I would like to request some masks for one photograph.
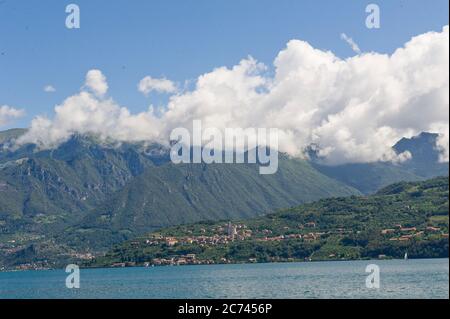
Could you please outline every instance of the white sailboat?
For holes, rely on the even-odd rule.
[[[406,252],[405,251],[404,260],[408,260],[408,253]]]

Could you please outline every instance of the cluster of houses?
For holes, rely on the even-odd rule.
[[[88,252],[89,253],[73,252],[75,253],[68,254],[72,257],[76,259],[83,260],[91,260],[95,258],[95,254],[94,256],[93,254]]]
[[[212,260],[203,260],[197,259],[195,254],[188,254],[184,255],[178,256],[173,256],[165,258],[155,258],[151,261],[143,263],[145,267],[162,266],[170,266],[193,265],[207,265],[216,263]],[[114,268],[128,267],[132,267],[136,266],[136,262],[118,262],[120,263],[115,263],[110,266]],[[229,262],[224,258],[220,262],[225,263]]]
[[[230,223],[217,226],[209,230],[209,232],[205,229],[199,229],[200,235],[193,235],[180,237],[170,236],[164,236],[160,234],[153,234],[145,240],[145,245],[151,246],[164,244],[170,247],[180,244],[194,244],[202,247],[207,246],[224,245],[234,241],[241,241],[253,238],[257,241],[264,242],[273,242],[294,239],[302,239],[306,241],[313,241],[317,240],[326,233],[312,231],[305,233],[297,233],[285,235],[273,236],[272,231],[267,229],[259,230],[255,232],[249,229],[247,225],[243,224],[234,224]],[[166,259],[157,260],[153,263],[159,265],[188,264],[200,263],[195,261],[190,258],[186,258],[182,256],[164,260]],[[316,222],[310,222],[298,226],[298,229],[312,229],[316,228]],[[135,240],[131,245],[139,246],[141,243]],[[334,232],[344,233],[346,231],[341,229]],[[285,227],[285,231],[289,231],[289,227]],[[192,231],[187,231],[190,232],[192,235]]]
[[[393,236],[388,239],[391,241],[408,241],[414,238],[420,237],[426,234],[435,233],[433,234],[438,234],[443,238],[448,238],[448,233],[443,233],[440,227],[429,226],[424,229],[420,230],[415,227],[404,227],[399,224],[394,226],[394,228],[383,229],[381,232],[382,235],[387,236]]]
[[[150,262],[144,263],[147,267],[151,265],[158,266],[179,265],[193,265],[208,264],[212,264],[215,262],[211,260],[199,260],[197,259],[195,254],[186,254],[186,255],[170,257],[171,258],[157,258],[153,259],[151,263]]]
[[[21,245],[14,246],[12,245],[7,245],[0,243],[0,252],[1,252],[5,254],[12,254],[17,252],[25,248],[25,246]]]
[[[192,235],[193,231],[188,231],[190,235],[181,237],[169,236],[164,236],[160,234],[154,234],[144,241],[146,245],[159,245],[164,244],[170,247],[180,244],[195,244],[201,246],[223,245],[235,241],[240,241],[252,238],[256,241],[261,242],[275,242],[296,239],[301,239],[305,241],[313,241],[320,240],[324,235],[339,234],[341,235],[351,233],[353,231],[339,228],[325,232],[320,232],[315,222],[310,222],[296,226],[297,232],[290,232],[289,226],[283,228],[287,234],[281,235],[274,235],[272,230],[265,229],[253,231],[243,224],[235,224],[230,223],[216,226],[210,230],[202,229],[196,231],[197,235]],[[441,228],[430,226],[420,230],[415,227],[404,227],[401,225],[395,225],[394,227],[381,230],[381,234],[388,237],[390,241],[408,241],[415,237],[419,237],[425,234],[438,234],[444,238],[449,236]],[[203,260],[196,258],[196,254],[185,254],[187,255],[172,256],[164,258],[156,258],[144,264],[148,266],[187,265],[214,264],[214,260]],[[143,242],[132,242],[132,245],[141,245]],[[222,257],[221,263],[230,262]],[[256,262],[254,259],[248,262]],[[125,266],[125,264],[115,266]]]
[[[213,235],[188,236],[182,237],[164,236],[157,234],[148,239],[146,239],[145,244],[148,245],[156,245],[165,244],[170,247],[179,244],[196,244],[200,246],[211,245],[215,245],[226,244],[233,241],[238,240],[245,240],[252,237],[252,231],[248,229],[246,225],[234,225],[229,223],[226,228],[222,227],[216,230],[218,232]],[[132,242],[132,245],[139,245],[139,242]],[[206,234],[206,230],[202,229],[201,232]]]
[[[161,235],[154,235],[145,242],[148,245],[159,245],[164,243],[168,246],[173,246],[177,244],[196,244],[200,246],[221,245],[238,240],[245,240],[253,237],[256,241],[263,242],[275,242],[294,239],[302,239],[305,241],[313,241],[320,240],[324,235],[337,234],[347,234],[353,231],[340,228],[327,232],[313,231],[317,226],[316,222],[310,222],[298,225],[298,229],[302,229],[302,233],[296,233],[283,235],[273,236],[271,230],[265,229],[254,232],[245,225],[241,224],[234,225],[231,222],[212,229],[213,234],[208,236],[206,228],[199,231],[206,234],[197,236],[173,237],[171,236],[165,237]],[[419,237],[427,233],[431,233],[440,234],[441,237],[448,238],[448,234],[444,233],[441,228],[430,226],[420,230],[415,227],[404,227],[401,225],[395,225],[395,227],[381,230],[381,235],[388,236],[390,241],[408,241],[415,237]],[[178,264],[177,260],[160,260],[161,264]],[[186,263],[193,263],[191,259],[181,257],[180,263],[184,264],[186,259]],[[289,231],[289,227],[284,227],[285,231]]]
[[[15,267],[15,270],[23,270],[21,271],[30,270],[46,270],[51,269],[50,265],[45,261],[41,262],[37,262],[27,263],[21,264]],[[3,269],[0,269],[1,270],[5,270],[4,266]]]
[[[274,242],[287,240],[294,239],[302,239],[306,241],[314,241],[320,239],[321,236],[326,234],[322,232],[310,232],[312,233],[302,234],[297,234],[283,235],[272,237],[268,237],[258,238],[257,241],[264,242]]]
[[[297,228],[303,230],[301,234],[297,233],[287,235],[283,235],[271,237],[272,231],[268,230],[263,230],[262,233],[267,236],[257,239],[257,241],[266,242],[276,241],[280,241],[294,239],[302,239],[305,241],[313,241],[320,240],[324,235],[337,234],[341,235],[353,232],[342,228],[337,228],[337,229],[325,232],[313,231],[311,230],[317,227],[317,224],[314,222],[307,222],[309,223],[301,224]],[[284,231],[290,231],[289,227],[284,227]],[[303,232],[306,228],[307,232]]]
[[[151,246],[164,244],[170,247],[180,244],[195,244],[201,247],[227,244],[227,243],[235,241],[242,241],[248,239],[253,238],[257,241],[264,242],[273,242],[294,239],[302,239],[306,241],[314,241],[319,240],[324,234],[344,234],[350,232],[340,228],[326,233],[324,232],[313,231],[317,226],[315,222],[310,222],[298,225],[298,229],[302,230],[302,233],[296,233],[284,235],[273,236],[271,230],[265,229],[254,232],[248,228],[245,224],[239,224],[235,225],[230,222],[230,223],[216,227],[211,230],[213,234],[206,235],[207,231],[206,229],[200,229],[200,233],[204,233],[204,235],[176,237],[174,236],[164,236],[160,234],[154,234],[149,238],[145,240],[145,244]],[[172,261],[161,261],[163,264],[166,263],[172,264]],[[140,245],[138,241],[130,243],[133,245]],[[284,227],[285,232],[289,230],[289,227]],[[311,231],[307,232],[304,232],[305,229]]]
[[[171,266],[194,265],[208,265],[217,263],[213,260],[205,259],[197,259],[195,254],[188,254],[180,256],[173,256],[169,258],[155,258],[150,262],[143,263],[145,267],[156,266]],[[221,264],[231,263],[231,260],[221,257],[220,261]],[[254,258],[250,258],[248,261],[251,263],[256,263],[258,259]],[[123,266],[129,266],[124,264]]]

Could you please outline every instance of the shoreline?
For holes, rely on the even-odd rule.
[[[297,264],[320,263],[338,262],[367,261],[400,261],[405,259],[399,258],[387,258],[383,259],[351,259],[329,260],[321,260],[301,261],[271,262],[251,263],[247,262],[237,263],[227,263],[205,264],[197,264],[175,265],[159,265],[149,266],[141,265],[118,267],[81,267],[80,265],[80,270],[99,269],[113,269],[136,268],[160,268],[183,267],[213,266],[234,265],[251,265],[284,264]],[[63,266],[62,268],[35,269],[17,270],[0,270],[0,274],[5,273],[14,273],[35,272],[56,271],[60,270],[64,270]],[[407,262],[411,260],[449,260],[449,257],[443,257],[445,258],[437,257],[430,257],[426,258],[411,258],[404,261]]]

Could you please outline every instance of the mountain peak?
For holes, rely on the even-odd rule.
[[[403,138],[392,147],[399,154],[407,151],[412,154],[412,161],[419,162],[429,161],[438,162],[439,160],[439,152],[436,148],[436,143],[439,135],[435,133],[423,132],[418,135],[410,138]]]

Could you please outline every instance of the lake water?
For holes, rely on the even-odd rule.
[[[422,260],[393,260],[325,262],[270,264],[224,265],[105,269],[82,269],[80,275],[80,289],[69,289],[65,287],[66,274],[64,270],[13,272],[0,273],[0,299],[11,298],[165,298],[175,299],[238,298],[376,298],[449,298],[449,259],[424,259]],[[377,264],[380,269],[380,289],[367,289],[365,267],[370,264]]]

